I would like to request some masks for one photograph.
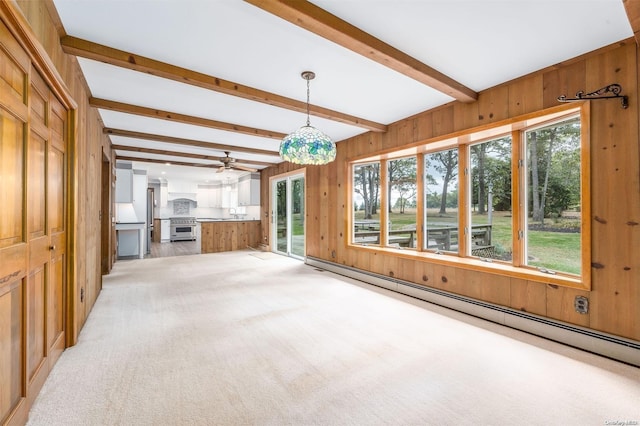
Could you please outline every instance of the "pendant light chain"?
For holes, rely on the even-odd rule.
[[[310,79],[306,78],[307,84],[307,121],[306,125],[309,126],[310,126]]]

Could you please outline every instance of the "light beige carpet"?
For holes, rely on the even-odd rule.
[[[255,252],[239,252],[117,262],[112,274],[104,278],[104,288],[75,346],[65,351],[50,375],[30,413],[30,425],[548,425],[603,425],[619,421],[640,422],[640,369],[620,363],[309,267],[298,261],[277,255],[254,256]]]

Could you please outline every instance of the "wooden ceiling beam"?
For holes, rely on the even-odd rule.
[[[151,59],[141,56],[70,36],[63,36],[61,40],[62,48],[65,53],[106,63],[112,65],[145,73],[233,96],[267,104],[306,114],[307,106],[305,102],[300,101],[222,79]],[[309,111],[311,115],[355,126],[376,132],[386,132],[386,125],[314,105],[310,105]]]
[[[160,160],[128,156],[116,155],[116,160],[134,161],[148,163],[164,164],[169,163],[172,165],[188,166],[193,167],[209,167],[216,168],[220,166],[215,164],[210,165],[206,164],[175,161]]]
[[[636,44],[640,45],[640,1],[636,0],[623,0],[624,7],[633,32],[635,38]]]
[[[115,150],[120,151],[135,152],[148,154],[172,156],[199,159],[204,160],[221,162],[220,158],[224,156],[213,156],[201,154],[189,153],[157,149],[150,148],[136,147],[124,145],[114,145],[111,147]],[[242,159],[234,155],[229,155],[236,160],[236,163],[265,166],[271,166],[277,162],[270,162],[258,161]]]
[[[472,102],[478,99],[478,94],[474,91],[442,73],[380,40],[308,1],[294,0],[244,0],[247,2],[285,20],[366,57],[387,67],[425,84],[462,102]]]
[[[159,119],[186,124],[199,126],[249,135],[275,139],[283,139],[287,134],[249,127],[198,117],[166,111],[113,101],[91,97],[89,101],[90,106],[98,108]]]
[[[279,156],[278,151],[251,148],[231,145],[227,145],[197,140],[187,139],[163,135],[145,133],[120,129],[108,128],[104,128],[103,133],[110,135],[131,138],[182,145],[213,149],[223,151],[236,152],[240,152],[258,155],[275,156]]]

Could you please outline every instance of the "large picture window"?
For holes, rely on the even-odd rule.
[[[417,198],[417,161],[416,157],[410,157],[387,161],[387,175],[388,189],[387,193],[388,201],[388,225],[387,229],[388,241],[388,246],[402,247],[410,249],[416,248]]]
[[[470,156],[469,169],[470,173],[469,190],[470,195],[469,212],[470,223],[469,242],[471,255],[487,259],[509,261],[513,260],[512,191],[511,169],[512,165],[512,140],[510,136],[499,138],[471,145],[469,150]]]
[[[581,176],[580,121],[577,117],[525,132],[526,148],[526,209],[527,223],[525,237],[525,263],[545,271],[581,274]]]
[[[371,244],[380,244],[380,211],[381,205],[380,166],[379,162],[357,165],[353,169],[353,212],[352,219],[354,235],[352,240],[354,244],[370,245]]]
[[[588,140],[583,130],[588,119],[588,103],[580,107],[555,108],[550,112],[498,124],[492,129],[486,128],[410,147],[403,147],[400,151],[353,161],[351,165],[354,209],[350,219],[353,231],[350,243],[357,245],[374,245],[382,249],[411,250],[422,256],[441,255],[445,262],[463,262],[465,268],[494,269],[502,274],[524,277],[528,274],[534,279],[584,288],[589,288],[590,242],[589,221],[582,218],[589,209],[588,194]]]
[[[459,239],[458,222],[459,213],[458,208],[458,149],[449,149],[424,155],[424,191],[425,208],[424,220],[425,228],[424,249],[434,249],[437,252],[457,252]]]

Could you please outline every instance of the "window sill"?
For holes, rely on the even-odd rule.
[[[348,244],[349,248],[375,253],[382,253],[402,258],[455,267],[468,270],[489,273],[548,284],[584,290],[590,290],[581,277],[545,273],[537,270],[524,267],[517,267],[499,262],[487,262],[477,258],[467,258],[456,255],[443,254],[443,255],[432,252],[422,252],[410,249],[402,249],[369,245],[369,246],[353,244]]]

